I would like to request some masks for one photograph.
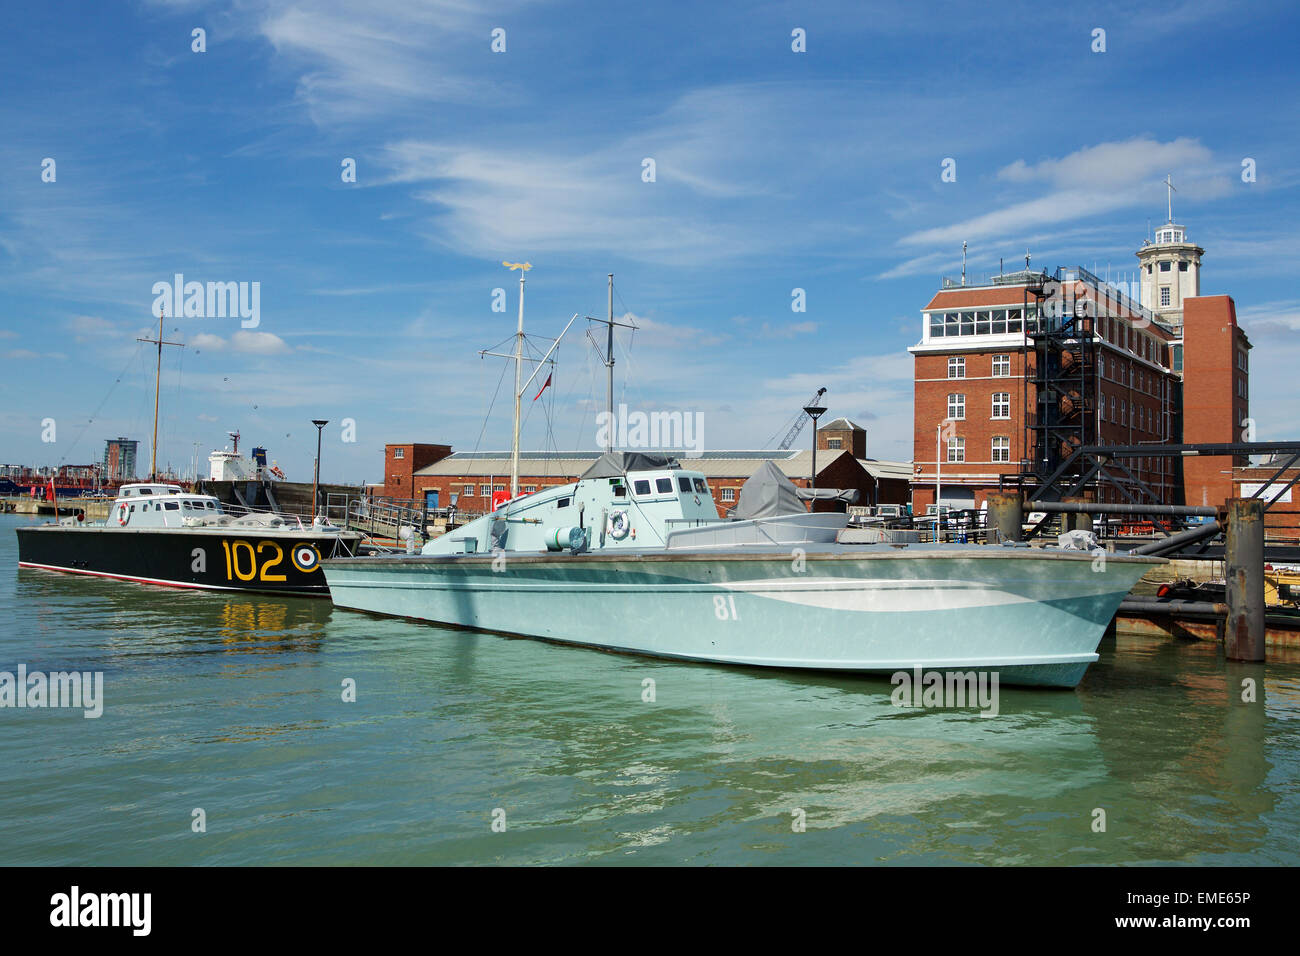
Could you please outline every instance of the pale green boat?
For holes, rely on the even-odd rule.
[[[608,450],[576,483],[518,496],[519,401],[533,379],[521,385],[523,274],[514,359],[516,373],[512,500],[449,534],[428,542],[419,554],[335,559],[322,562],[332,600],[340,608],[657,657],[739,665],[869,673],[923,670],[995,672],[1003,683],[1074,687],[1097,656],[1097,646],[1121,602],[1143,573],[1165,559],[1123,556],[1062,547],[919,544],[914,533],[848,529],[846,514],[808,512],[795,486],[770,463],[746,483],[732,518],[721,519],[704,476],[663,455]],[[612,275],[608,353],[612,356]],[[608,405],[612,410],[612,360]]]
[[[920,544],[872,534],[848,529],[845,514],[806,512],[794,492],[771,481],[742,490],[741,505],[760,513],[740,520],[720,519],[703,475],[682,469],[670,458],[619,452],[604,455],[577,482],[519,498],[408,555],[334,559],[322,563],[333,602],[339,607],[481,630],[662,657],[751,666],[882,673],[919,669],[997,672],[1002,683],[1074,687],[1092,662],[1107,625],[1137,580],[1161,559],[1025,546]]]

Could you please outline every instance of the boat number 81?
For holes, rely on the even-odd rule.
[[[715,616],[720,620],[738,620],[738,615],[733,595],[717,595],[713,597],[714,609]]]
[[[288,579],[285,574],[273,572],[283,563],[285,555],[280,545],[273,541],[262,541],[257,544],[255,551],[253,544],[245,540],[237,540],[232,542],[223,539],[222,544],[225,556],[226,580],[251,581],[255,579],[266,582],[284,582]]]

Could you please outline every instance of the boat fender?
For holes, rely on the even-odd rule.
[[[119,507],[118,517],[117,518],[119,525],[124,526],[128,523],[129,518],[128,507],[124,502]]]
[[[616,540],[622,540],[627,537],[631,529],[630,522],[626,511],[617,510],[610,513],[607,523],[607,533]]]

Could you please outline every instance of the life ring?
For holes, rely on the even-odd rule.
[[[607,533],[615,540],[622,540],[629,534],[630,528],[630,521],[625,511],[619,510],[611,512],[607,521]]]
[[[117,518],[119,525],[124,526],[128,523],[129,517],[128,507],[126,503],[121,503],[119,507],[118,517]]]

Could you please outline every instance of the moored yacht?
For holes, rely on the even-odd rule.
[[[250,591],[326,596],[327,586],[319,565],[323,558],[355,554],[362,535],[330,525],[319,519],[305,524],[301,519],[268,513],[230,514],[215,496],[187,493],[179,485],[163,483],[134,483],[121,486],[106,520],[86,523],[78,516],[18,529],[19,566],[190,588]]]

